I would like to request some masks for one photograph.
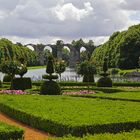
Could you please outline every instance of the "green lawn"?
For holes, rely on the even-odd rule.
[[[89,135],[82,137],[84,138],[72,137],[72,136],[57,138],[51,137],[47,140],[140,140],[140,130],[134,130],[130,132],[124,132],[115,134],[107,133],[101,134]]]
[[[105,97],[109,98],[124,99],[133,100],[140,101],[140,91],[130,91],[126,92],[122,92],[110,93],[97,92],[96,94],[82,95],[83,96],[92,97],[90,96],[95,97]]]
[[[0,122],[0,140],[13,140],[22,139],[23,135],[23,130],[14,126],[9,125],[2,122]]]
[[[33,67],[28,67],[28,70],[37,69],[47,68],[45,67],[47,66],[31,66]]]
[[[73,97],[63,96],[49,96],[29,95],[0,95],[0,110],[5,111],[9,115],[26,123],[28,123],[34,127],[45,130],[51,133],[58,135],[58,133],[63,133],[59,135],[69,134],[68,133],[74,134],[80,133],[82,134],[86,132],[94,133],[113,131],[119,131],[122,129],[128,129],[133,127],[136,128],[140,126],[140,103],[133,102],[119,101],[115,101],[99,99],[90,99]],[[90,132],[93,131],[95,132]]]

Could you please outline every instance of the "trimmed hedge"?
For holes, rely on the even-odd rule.
[[[42,85],[41,84],[40,94],[45,95],[60,95],[61,93],[61,89],[58,83],[54,81],[44,81]]]
[[[21,139],[22,140],[23,138],[24,131],[20,128],[18,128],[14,126],[9,125],[2,122],[0,122],[0,140],[17,140]]]
[[[5,76],[4,74],[3,81],[4,82],[11,82],[12,78],[12,76],[7,74]]]
[[[89,85],[92,86],[96,86],[96,83],[92,83],[80,82],[59,82],[59,85],[62,86],[85,86]],[[113,82],[113,86],[131,86],[129,87],[133,86],[131,87],[136,87],[140,86],[140,82]],[[42,82],[33,82],[33,85],[37,86],[41,86]]]
[[[25,78],[15,78],[13,79],[11,84],[11,88],[15,90],[20,90],[31,89],[32,87],[32,85],[31,78],[27,78],[23,77]]]
[[[140,130],[140,123],[138,114],[136,111],[139,107],[139,103],[129,103],[116,101],[118,102],[113,103],[113,101],[107,101],[105,104],[105,99],[103,102],[98,100],[92,101],[94,100],[84,99],[78,99],[67,97],[63,97],[59,98],[59,97],[54,98],[42,96],[41,97],[30,96],[26,97],[30,102],[35,101],[33,104],[27,104],[29,103],[24,101],[20,102],[15,100],[16,97],[20,97],[21,98],[16,98],[20,100],[22,98],[19,96],[15,96],[12,98],[11,96],[7,96],[7,100],[4,101],[0,103],[0,110],[5,113],[12,117],[33,127],[48,132],[57,136],[63,136],[69,134],[76,136],[83,136],[84,134],[91,133],[91,134],[108,132],[115,133],[122,131],[129,131],[135,128]],[[100,102],[100,103],[99,107],[101,103],[105,105],[106,106],[101,108],[108,108],[113,111],[114,115],[120,116],[120,112],[120,107],[127,107],[128,113],[125,117],[125,119],[123,116],[116,120],[116,118],[115,117],[112,121],[106,115],[109,114],[110,110],[107,114],[103,112],[100,114],[101,116],[95,117],[95,120],[90,120],[87,123],[86,119],[88,118],[84,118],[84,122],[82,118],[81,119],[82,112],[79,113],[77,109],[75,110],[74,108],[74,112],[79,114],[76,115],[80,115],[81,121],[79,121],[76,117],[75,119],[77,120],[70,120],[71,117],[69,118],[67,113],[70,112],[69,115],[73,112],[70,107],[69,105],[66,112],[65,108],[64,108],[66,104],[71,105],[72,101],[73,102],[73,108],[78,105],[82,105],[81,107],[86,104],[90,104],[91,105],[91,101],[92,102],[92,106],[88,106],[88,108],[91,107],[93,111],[93,106],[96,104]],[[36,108],[39,104],[37,103],[40,103],[40,107],[43,111],[43,105],[45,108],[45,112],[37,112],[40,110],[33,110],[36,104]],[[18,108],[19,106],[20,105],[15,103],[20,103],[21,106],[22,102],[26,103],[25,104],[23,109],[22,107]],[[133,111],[132,116],[128,111],[132,111],[133,107],[130,106],[135,106],[136,109]],[[48,115],[50,116],[46,118],[44,113],[48,114],[49,113],[53,113],[54,116],[51,114]],[[46,107],[42,104],[46,103],[46,106],[49,106],[49,107],[46,112]],[[95,116],[96,115],[100,113],[95,114],[95,109],[94,109],[93,113],[90,114]],[[54,109],[56,106],[59,106],[56,108],[60,110],[54,111]],[[111,102],[114,107],[110,107],[109,104],[111,104]],[[118,113],[115,112],[117,107],[119,110],[117,110]],[[122,111],[125,112],[126,114],[126,108]],[[105,120],[103,119],[107,117],[109,119]],[[59,118],[65,118],[63,121]],[[90,116],[91,118],[89,119],[93,119],[93,117],[94,116]],[[64,103],[60,104],[59,103],[60,101]],[[76,103],[77,101],[81,101],[77,104]],[[26,108],[26,107],[28,106],[28,112]],[[31,100],[31,97],[34,99],[35,100]],[[100,121],[102,117],[103,121]],[[49,103],[53,104],[50,106]],[[91,109],[88,110],[90,113]],[[63,117],[64,113],[66,115]],[[25,99],[22,96],[23,100]],[[133,115],[134,115],[136,116],[134,118]],[[106,116],[102,116],[103,114]],[[132,117],[131,119],[128,117]],[[85,117],[84,114],[83,117]],[[11,104],[13,105],[8,105]],[[119,105],[118,107],[116,106]],[[38,115],[41,114],[43,115]],[[75,115],[77,114],[72,114]]]
[[[112,85],[112,81],[110,77],[101,77],[97,82],[97,87],[112,87],[113,83]],[[104,74],[106,74],[105,72]]]

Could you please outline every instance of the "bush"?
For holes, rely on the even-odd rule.
[[[41,76],[43,77],[41,78],[46,79],[50,79],[48,80],[54,79],[58,79],[58,75],[48,75],[46,74]]]
[[[14,78],[12,81],[11,85],[11,89],[17,90],[21,90],[30,89],[32,88],[32,83],[30,78]]]
[[[61,93],[61,89],[58,83],[54,81],[44,81],[41,87],[41,90],[40,94],[45,95],[60,95]]]
[[[0,79],[0,87],[2,87],[2,83]]]
[[[12,78],[12,76],[8,74],[6,74],[3,78],[3,82],[11,82]]]
[[[112,82],[111,78],[107,77],[101,77],[97,82],[97,87],[112,87]]]
[[[21,129],[14,126],[9,125],[2,122],[0,122],[0,140],[17,140],[21,139],[22,140],[24,131]]]

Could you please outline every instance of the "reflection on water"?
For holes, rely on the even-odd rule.
[[[65,72],[61,74],[61,80],[64,81],[82,81],[82,77],[78,75],[77,74],[75,70],[70,68],[66,68],[66,71]],[[45,74],[46,74],[46,69],[44,68],[40,69],[38,69],[28,70],[28,71],[25,75],[25,77],[30,77],[33,79],[31,80],[37,81],[38,80],[42,80],[42,75]]]

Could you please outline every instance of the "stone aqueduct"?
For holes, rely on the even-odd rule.
[[[26,47],[30,45],[31,46],[35,49],[34,50],[38,55],[38,60],[40,64],[40,65],[44,65],[44,55],[43,55],[45,47],[48,46],[52,49],[52,52],[53,56],[59,59],[62,59],[62,50],[64,47],[68,47],[70,51],[69,67],[73,68],[74,67],[75,67],[77,62],[80,62],[80,50],[83,46],[86,49],[87,53],[91,54],[93,52],[94,48],[86,45],[74,46],[71,44],[66,44],[62,42],[64,41],[57,41],[57,43],[53,45],[51,44],[35,44],[37,45],[33,44],[29,44],[25,45]]]

